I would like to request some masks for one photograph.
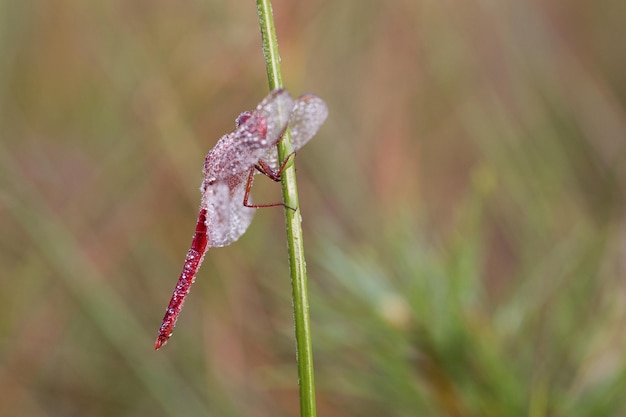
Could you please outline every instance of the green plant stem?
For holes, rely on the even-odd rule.
[[[299,384],[301,417],[315,417],[316,413],[312,345],[310,326],[306,271],[300,213],[298,200],[295,167],[294,163],[289,163],[282,173],[282,182],[283,200],[286,206],[297,209],[286,208],[285,212],[290,268],[292,283]],[[257,6],[262,38],[262,44],[270,90],[282,87],[282,77],[280,67],[280,60],[270,0],[257,0]],[[288,129],[278,145],[278,153],[281,164],[293,151],[289,130]]]

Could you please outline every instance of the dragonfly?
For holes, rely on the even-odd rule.
[[[235,130],[221,137],[212,150],[205,157],[203,172],[204,177],[200,189],[202,195],[196,227],[183,267],[165,313],[155,344],[155,350],[160,349],[170,338],[181,310],[206,253],[210,247],[222,247],[232,244],[243,235],[251,222],[256,208],[284,205],[284,203],[253,205],[250,192],[255,174],[261,173],[276,181],[280,181],[281,174],[290,158],[315,135],[328,116],[328,109],[324,101],[316,96],[309,94],[294,99],[285,89],[275,89],[251,112],[243,112],[237,117]],[[294,152],[280,165],[276,146],[288,127],[290,131]]]

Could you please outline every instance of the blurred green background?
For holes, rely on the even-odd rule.
[[[312,92],[326,99],[331,115],[316,138],[296,156],[308,264],[319,416],[626,416],[626,210],[626,4],[622,1],[308,1],[273,1],[286,87],[295,95]],[[297,416],[297,382],[285,232],[281,209],[260,210],[248,232],[234,246],[210,250],[169,345],[155,353],[152,345],[195,227],[203,157],[243,110],[252,109],[268,91],[255,6],[253,1],[130,1],[35,0],[0,2],[0,401],[0,416]],[[258,177],[254,192],[257,203],[280,199],[278,185]]]

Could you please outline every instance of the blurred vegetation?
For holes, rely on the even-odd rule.
[[[626,416],[626,212],[626,61],[621,40],[626,38],[624,1],[389,1],[273,1],[286,85],[295,95],[311,91],[327,100],[332,114],[320,133],[297,157],[310,283],[319,416]],[[203,157],[223,133],[230,131],[239,112],[252,107],[268,92],[253,2],[35,0],[0,3],[0,301],[0,415],[5,416],[245,416],[296,416],[298,408],[291,305],[281,210],[260,210],[248,233],[235,245],[209,252],[170,344],[156,354],[151,346],[189,244],[196,218]],[[257,202],[280,198],[277,185],[260,180],[254,184]]]

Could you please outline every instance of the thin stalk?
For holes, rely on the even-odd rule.
[[[289,163],[282,175],[282,181],[283,201],[287,207],[296,208],[296,210],[286,208],[285,213],[290,269],[292,284],[299,385],[301,417],[316,417],[313,361],[306,270],[301,223],[296,182],[295,167],[294,163]],[[257,0],[257,6],[262,38],[262,44],[270,90],[283,87],[280,65],[280,60],[270,0]],[[281,165],[293,149],[289,129],[278,144],[278,152]]]

